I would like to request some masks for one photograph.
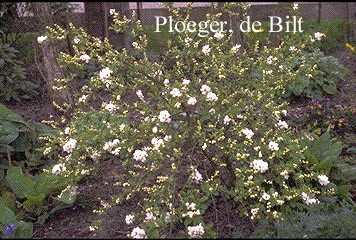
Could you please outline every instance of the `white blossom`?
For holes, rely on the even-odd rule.
[[[86,95],[82,95],[78,100],[80,102],[85,102],[87,98],[87,96]]]
[[[73,139],[69,139],[67,143],[65,143],[64,147],[63,145],[63,150],[68,153],[70,153],[76,148],[77,140]]]
[[[224,120],[224,125],[228,125],[231,120],[231,118],[227,115],[225,116],[223,122]]]
[[[211,49],[209,45],[204,45],[202,48],[202,52],[206,55],[210,52],[211,52]]]
[[[241,48],[241,45],[239,44],[237,44],[231,48],[231,50],[234,54],[235,53]]]
[[[198,183],[203,180],[201,173],[196,169],[195,168],[193,172],[192,179],[197,183]]]
[[[275,125],[281,129],[288,129],[288,124],[284,121],[279,120],[277,124]]]
[[[199,225],[193,226],[189,226],[188,229],[188,234],[189,236],[194,238],[195,237],[201,236],[205,233],[204,228],[201,224],[201,222]]]
[[[145,162],[148,155],[146,151],[142,150],[137,150],[139,149],[135,150],[134,155],[133,153],[133,158],[137,161]]]
[[[142,92],[142,90],[138,90],[137,89],[136,94],[141,101],[144,101],[144,96]]]
[[[142,230],[140,227],[135,227],[132,231],[130,235],[133,238],[137,239],[141,239],[146,238],[146,234],[143,228]]]
[[[203,84],[201,88],[200,89],[201,93],[204,95],[205,95],[211,92],[211,88],[208,86],[204,84],[204,86]]]
[[[107,67],[106,67],[100,71],[99,74],[99,78],[103,81],[108,79],[111,75],[112,71]]]
[[[308,205],[313,204],[317,204],[321,202],[319,200],[314,198],[310,198],[305,192],[302,192],[302,198],[306,203]]]
[[[80,41],[81,40],[77,37],[76,36],[73,40],[75,44],[78,44]]]
[[[315,39],[319,41],[321,41],[321,40],[324,35],[323,33],[317,32],[314,34]]]
[[[268,146],[268,148],[272,151],[278,151],[279,150],[279,146],[278,143],[277,143],[273,141],[271,141]]]
[[[266,193],[263,193],[262,198],[267,201],[270,199],[270,195]]]
[[[268,163],[262,160],[263,159],[257,159],[259,160],[254,160],[250,165],[253,169],[258,171],[262,173],[266,172],[268,169]]]
[[[299,7],[298,3],[293,3],[293,10],[297,10]]]
[[[210,91],[207,95],[207,101],[217,101],[218,99],[217,95],[215,93],[211,92]]]
[[[79,59],[84,62],[88,63],[90,59],[89,55],[85,54],[84,54],[80,56]]]
[[[182,84],[185,85],[189,85],[191,81],[187,79],[183,79],[183,80]]]
[[[320,184],[324,186],[325,186],[330,183],[330,182],[327,176],[325,175],[320,175],[318,176],[319,182]]]
[[[197,103],[197,99],[194,97],[190,97],[187,102],[188,105],[195,105]]]
[[[158,117],[159,121],[161,122],[165,122],[170,123],[171,121],[171,116],[167,110],[162,110],[164,111],[161,111]]]
[[[242,132],[246,137],[247,139],[251,139],[252,138],[254,134],[253,131],[247,128],[246,128],[242,130]]]
[[[170,94],[174,97],[181,97],[182,95],[182,94],[178,88],[173,88],[170,92]]]
[[[110,111],[108,112],[112,113],[117,109],[116,105],[114,105],[110,100],[109,105],[108,103],[105,107],[105,110]]]
[[[147,212],[146,215],[145,221],[147,221],[154,220],[152,221],[156,220],[156,218],[153,214],[152,212]]]
[[[54,165],[52,169],[52,174],[53,174],[57,175],[66,170],[65,164],[61,163]]]
[[[220,32],[216,32],[214,35],[214,37],[218,39],[219,40],[223,38],[224,36],[225,35]]]
[[[46,36],[39,36],[37,39],[38,43],[41,44],[46,40],[47,40],[48,37]]]
[[[266,62],[268,63],[266,64],[272,64],[273,62],[273,56],[270,56],[268,57]]]

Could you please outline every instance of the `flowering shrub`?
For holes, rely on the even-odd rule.
[[[299,58],[308,67],[310,58],[302,56],[316,47],[316,41],[310,41],[310,36],[304,36],[304,40],[291,38],[275,49],[256,46],[251,49],[244,49],[238,44],[232,42],[232,33],[224,32],[205,38],[200,37],[195,33],[185,32],[173,37],[168,43],[168,50],[158,59],[151,59],[147,51],[147,41],[139,21],[119,17],[119,13],[113,12],[114,22],[112,29],[118,32],[131,27],[132,49],[114,49],[107,40],[101,41],[88,35],[81,29],[71,28],[77,39],[73,45],[75,56],[61,53],[60,60],[68,78],[60,80],[77,88],[72,89],[77,101],[73,107],[72,120],[61,122],[67,126],[55,138],[51,138],[46,149],[46,154],[58,156],[59,165],[53,167],[54,174],[61,174],[79,179],[94,170],[97,162],[109,158],[113,160],[126,172],[118,184],[122,186],[122,192],[114,197],[116,205],[134,199],[142,211],[127,214],[124,221],[133,227],[128,236],[133,238],[156,237],[216,237],[213,223],[205,223],[206,213],[216,210],[217,199],[221,197],[228,200],[241,216],[246,216],[253,220],[263,217],[274,219],[295,208],[302,209],[311,204],[320,203],[319,197],[334,194],[335,183],[331,188],[328,175],[304,154],[307,148],[301,141],[311,141],[295,132],[286,121],[288,103],[280,99],[279,95],[286,95],[291,84],[305,81],[300,77],[316,69],[290,64]],[[46,35],[52,41],[64,39],[67,33],[58,26],[53,26]],[[168,8],[175,19],[189,19],[189,12],[181,13],[179,9]],[[221,13],[206,16],[208,21],[220,20]],[[75,81],[82,72],[84,77],[79,84]]]

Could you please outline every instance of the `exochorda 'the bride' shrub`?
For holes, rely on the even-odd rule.
[[[318,41],[310,41],[310,36],[302,37],[295,35],[296,41],[289,41],[274,49],[257,45],[252,49],[244,49],[238,44],[233,43],[231,33],[225,32],[202,38],[195,33],[183,32],[168,42],[170,46],[161,58],[152,60],[147,53],[147,40],[139,21],[121,19],[118,13],[113,13],[114,20],[113,29],[119,31],[128,25],[132,27],[132,50],[113,48],[107,40],[101,41],[72,26],[74,57],[62,52],[60,61],[67,74],[67,86],[80,85],[78,91],[73,93],[77,99],[72,118],[64,132],[49,142],[47,153],[61,152],[59,161],[66,166],[64,173],[78,175],[90,174],[93,166],[86,164],[88,158],[97,161],[111,157],[123,170],[122,192],[116,199],[118,205],[134,197],[142,211],[127,214],[126,223],[132,225],[131,237],[169,237],[174,236],[197,237],[215,236],[213,224],[204,222],[205,213],[215,208],[216,199],[223,196],[235,207],[242,216],[247,216],[254,220],[261,217],[278,218],[289,208],[298,208],[319,202],[319,196],[333,194],[326,172],[315,170],[302,153],[306,150],[301,145],[297,133],[288,126],[286,104],[277,95],[284,94],[287,84],[299,80],[298,72],[292,72],[289,62],[305,48],[317,50]],[[61,39],[67,32],[55,25],[47,34],[50,40]],[[206,16],[209,22],[221,17],[220,13]],[[181,225],[186,230],[176,233],[172,229]],[[180,15],[177,9],[169,9],[177,19]],[[101,107],[96,103],[102,98]],[[313,74],[314,69],[309,69],[309,74]]]

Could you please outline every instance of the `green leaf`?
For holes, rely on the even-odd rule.
[[[328,94],[333,95],[337,93],[337,88],[335,84],[331,83],[327,84],[323,84],[322,87],[324,91]]]
[[[24,201],[23,205],[27,208],[31,209],[35,207],[35,206],[39,206],[43,205],[43,201],[45,198],[46,197],[45,194],[42,193],[37,195],[32,195],[28,196],[27,200],[25,201]]]
[[[16,166],[15,166],[8,169],[5,179],[11,188],[19,198],[28,198],[34,190],[32,180],[30,176],[24,176],[20,167]]]
[[[338,186],[336,190],[336,194],[340,195],[341,196],[347,196],[347,195],[350,191],[352,189],[352,185],[341,185],[339,186]]]
[[[19,238],[32,238],[33,230],[33,224],[29,222],[25,222],[21,221],[16,224],[16,237]]]
[[[6,206],[2,204],[0,204],[0,222],[4,224],[7,224],[16,222],[16,218],[15,214],[11,211],[11,209]]]

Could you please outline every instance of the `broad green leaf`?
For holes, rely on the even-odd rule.
[[[45,194],[42,193],[37,195],[32,195],[28,196],[27,200],[25,201],[24,201],[23,205],[28,208],[31,209],[35,207],[36,206],[38,206],[43,205],[43,201],[45,197]]]
[[[0,222],[4,224],[7,224],[16,222],[16,218],[15,214],[11,211],[11,209],[6,206],[2,204],[0,204]]]
[[[7,174],[5,178],[7,182],[11,188],[19,198],[25,198],[29,197],[34,190],[32,180],[30,176],[24,176],[24,175],[21,168],[17,166],[15,166],[8,169]]]
[[[16,224],[16,237],[19,238],[25,238],[27,239],[32,238],[33,230],[33,224],[29,222],[25,222],[21,221]]]

